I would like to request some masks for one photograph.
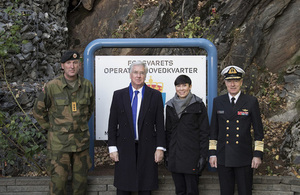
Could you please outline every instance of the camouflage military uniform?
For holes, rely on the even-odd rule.
[[[89,148],[89,138],[88,121],[93,111],[94,105],[94,97],[93,86],[88,80],[78,76],[77,82],[74,87],[68,85],[63,75],[62,75],[47,83],[43,91],[39,96],[35,104],[33,112],[34,116],[43,129],[48,130],[48,136],[47,144],[49,164],[48,171],[51,177],[50,192],[52,194],[66,194],[66,184],[69,170],[72,169],[73,194],[86,194],[87,178],[87,174],[88,170],[91,166],[91,162],[88,150]]]

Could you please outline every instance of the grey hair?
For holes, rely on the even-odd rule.
[[[143,62],[139,60],[138,61],[134,61],[130,66],[129,69],[131,74],[132,72],[132,70],[134,66],[136,66],[140,65],[144,66],[145,71],[145,75],[147,75],[148,71],[148,66]]]

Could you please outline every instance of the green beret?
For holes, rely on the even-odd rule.
[[[80,59],[80,54],[76,51],[69,50],[67,51],[62,55],[61,59],[61,63],[64,63],[69,60],[75,60]]]

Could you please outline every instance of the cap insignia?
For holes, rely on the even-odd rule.
[[[237,72],[235,68],[233,67],[231,67],[228,72],[228,74],[237,74]]]
[[[75,52],[73,55],[74,60],[75,59],[77,58],[77,54]]]

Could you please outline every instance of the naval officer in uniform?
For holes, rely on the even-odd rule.
[[[237,184],[239,195],[251,195],[252,193],[253,169],[257,169],[262,162],[264,144],[263,141],[264,136],[263,132],[263,128],[258,101],[255,97],[241,93],[241,87],[243,83],[244,70],[236,66],[228,66],[222,70],[221,74],[224,76],[225,83],[228,93],[215,98],[213,102],[213,109],[211,121],[211,128],[209,146],[209,151],[210,157],[209,161],[211,166],[217,168],[219,179],[221,195],[233,195],[234,193],[235,181]],[[253,143],[251,133],[251,127],[253,128],[254,146]]]

